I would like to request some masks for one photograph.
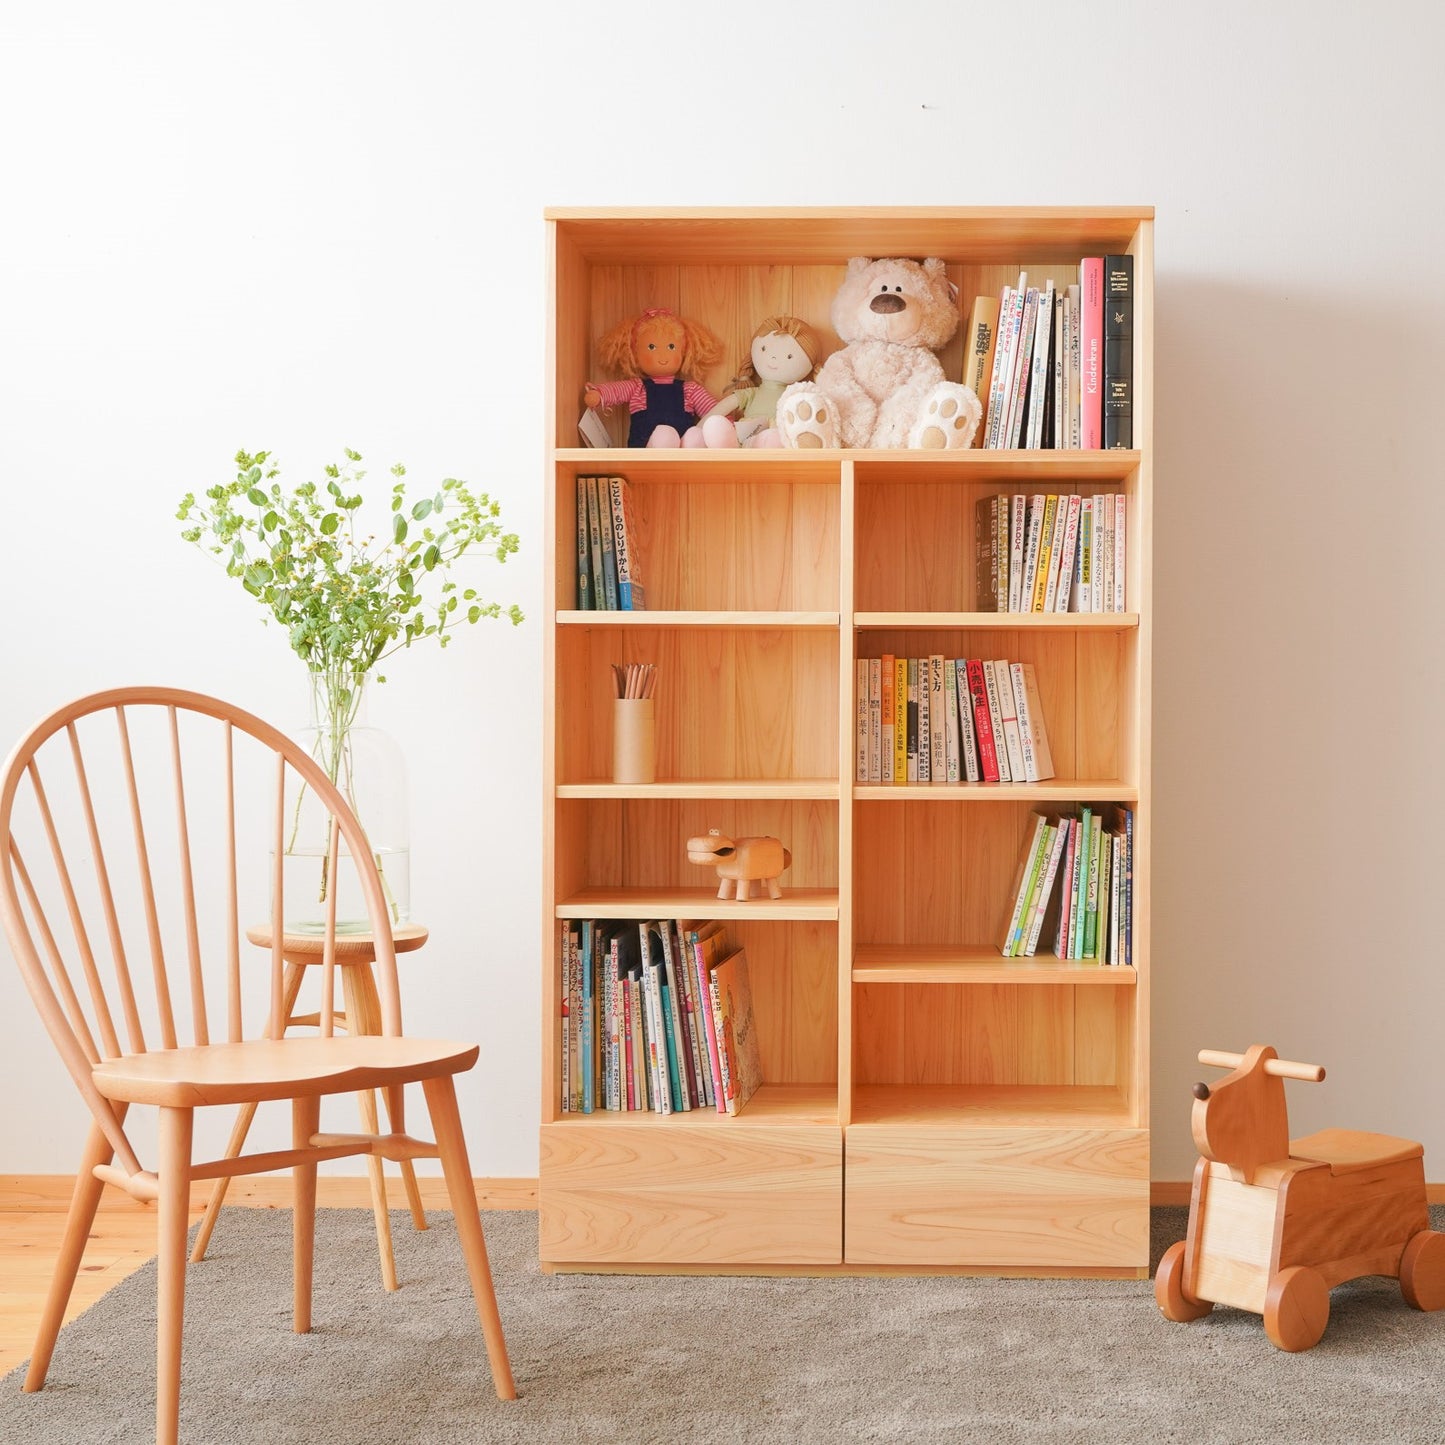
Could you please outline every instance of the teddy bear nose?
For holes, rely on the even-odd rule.
[[[891,293],[884,294],[880,293],[872,298],[869,306],[872,311],[883,314],[895,313],[905,309],[906,303],[901,296]]]

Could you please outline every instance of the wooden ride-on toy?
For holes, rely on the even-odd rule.
[[[1272,1048],[1255,1044],[1245,1055],[1202,1050],[1199,1062],[1234,1071],[1214,1087],[1195,1084],[1191,1132],[1201,1155],[1194,1172],[1187,1237],[1166,1250],[1155,1275],[1158,1308],[1170,1320],[1184,1322],[1206,1316],[1217,1302],[1262,1314],[1266,1335],[1281,1351],[1303,1351],[1318,1343],[1328,1322],[1330,1289],[1341,1282],[1368,1275],[1398,1277],[1405,1301],[1421,1311],[1445,1308],[1445,1235],[1429,1228],[1422,1145],[1398,1137],[1332,1128],[1290,1141],[1283,1080],[1322,1081],[1323,1067],[1280,1060]]]

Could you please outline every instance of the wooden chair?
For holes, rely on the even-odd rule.
[[[1200,1155],[1194,1174],[1187,1238],[1166,1250],[1155,1276],[1156,1301],[1164,1316],[1179,1323],[1202,1318],[1219,1302],[1262,1315],[1267,1336],[1281,1351],[1298,1352],[1318,1344],[1328,1321],[1330,1288],[1365,1274],[1398,1277],[1405,1301],[1419,1310],[1445,1309],[1445,1234],[1430,1231],[1422,1145],[1403,1138],[1332,1128],[1293,1141],[1289,1139],[1284,1080],[1320,1082],[1323,1067],[1280,1059],[1272,1048],[1255,1044],[1244,1056],[1208,1050],[1197,1055],[1202,1064],[1233,1070],[1220,1084],[1196,1084],[1191,1127]]]
[[[43,1022],[93,1115],[61,1248],[23,1389],[41,1389],[103,1185],[116,1185],[138,1200],[158,1202],[157,1441],[177,1441],[188,1210],[192,1182],[290,1168],[294,1177],[294,1330],[309,1332],[318,1162],[346,1156],[441,1159],[498,1397],[515,1397],[454,1089],[454,1076],[473,1067],[479,1051],[475,1044],[408,1038],[402,1032],[395,952],[379,879],[360,824],[323,772],[296,744],[261,720],[213,698],[165,688],[128,688],[87,696],[49,715],[21,740],[0,774],[0,918]],[[283,960],[286,824],[304,786],[332,815],[319,1037],[282,1036],[286,1007]],[[382,1036],[334,1034],[336,899],[344,866],[354,871],[375,940]],[[292,1148],[203,1162],[192,1159],[193,1123],[198,1107],[290,1100]],[[319,1121],[322,1096],[384,1089],[393,1131],[385,1134],[323,1134]],[[241,894],[267,887],[273,943],[264,988],[243,979],[240,949]],[[145,1170],[125,1129],[127,1112],[139,1104],[159,1109],[158,1167]],[[415,1082],[423,1088],[437,1142],[424,1142],[405,1133],[402,1086]],[[256,822],[267,841],[252,852],[237,841],[245,823]],[[214,847],[192,846],[193,820],[218,832]],[[214,791],[206,798],[202,745],[212,750]],[[105,836],[115,814],[125,842]]]

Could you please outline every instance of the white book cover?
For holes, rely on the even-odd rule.
[[[1020,733],[1019,718],[1013,689],[1011,666],[1007,660],[995,660],[994,665],[994,674],[999,703],[999,710],[1005,744],[1008,755],[1011,780],[1017,782],[1027,781]]]
[[[1041,882],[1035,896],[1035,905],[1022,952],[1024,956],[1035,956],[1050,897],[1056,883],[1065,848],[1066,831],[1061,820],[1050,831],[1050,850]]]
[[[1035,667],[1031,661],[1020,664],[1023,683],[1023,707],[1026,711],[1035,764],[1038,777],[1030,781],[1046,781],[1054,777],[1055,773]]]
[[[1018,364],[1019,350],[1023,343],[1022,332],[1027,293],[1027,272],[1020,272],[1018,285],[1010,296],[1009,317],[1008,351],[1004,361],[997,436],[994,445],[1000,449],[1010,446],[1009,429]]]
[[[1068,380],[1069,310],[1066,292],[1061,290],[1056,296],[1055,325],[1056,333],[1054,351],[1055,367],[1054,422],[1053,442],[1055,449],[1066,449],[1068,445],[1069,426],[1068,417]]]
[[[946,781],[951,784],[960,782],[960,724],[957,695],[956,661],[950,658],[943,661],[943,708],[945,715],[945,755]]]
[[[855,782],[866,785],[868,779],[869,743],[869,675],[868,660],[860,657],[856,664],[856,753]]]
[[[880,658],[880,781],[886,785],[894,782],[895,729],[894,695],[895,660],[891,655]]]
[[[972,702],[968,689],[966,659],[956,659],[954,663],[956,680],[956,692],[955,703],[959,726],[960,771],[962,779],[968,782],[977,782],[981,779]]]
[[[1093,511],[1094,505],[1092,497],[1081,497],[1078,542],[1078,553],[1071,606],[1071,610],[1077,613],[1088,613],[1092,611]]]
[[[1116,493],[1114,498],[1113,553],[1114,595],[1114,612],[1126,612],[1126,522],[1127,500],[1125,493]]]
[[[1057,612],[1068,612],[1073,593],[1078,559],[1079,525],[1083,499],[1076,493],[1067,498],[1068,505],[1062,544],[1061,562],[1056,593],[1056,608]]]
[[[876,784],[881,781],[881,660],[874,658],[868,661],[868,697],[869,701],[868,722],[868,765],[867,782]]]
[[[1027,497],[1022,494],[1013,494],[1010,503],[1010,534],[1008,611],[1015,613],[1023,610],[1021,604],[1027,530]]]
[[[929,700],[930,780],[937,785],[947,782],[947,751],[946,747],[947,721],[944,688],[944,659],[940,654],[929,657]]]
[[[1012,392],[1010,396],[1005,447],[1013,449],[1021,448],[1023,440],[1023,421],[1031,370],[1032,349],[1038,307],[1039,289],[1031,286],[1026,289],[1021,319],[1017,350],[1013,363]]]
[[[1054,283],[1050,278],[1039,296],[1037,305],[1029,397],[1030,397],[1026,444],[1029,449],[1040,449],[1042,445],[1045,398],[1052,384],[1052,370],[1051,365],[1054,306]]]
[[[1098,577],[1103,589],[1101,599],[1095,611],[1114,612],[1113,532],[1114,524],[1113,494],[1101,494],[1096,511],[1096,541],[1102,532],[1102,545],[1099,560]]]
[[[1001,429],[1000,417],[1006,393],[1005,378],[1008,372],[1011,338],[1014,321],[1013,308],[1014,288],[1004,287],[1001,295],[997,337],[989,390],[983,445],[987,448],[997,448]]]
[[[1095,494],[1093,498],[1093,541],[1091,607],[1092,613],[1100,613],[1104,611],[1105,590],[1103,581],[1105,541],[1109,518],[1105,514],[1106,494]]]
[[[1057,596],[1063,556],[1069,506],[1068,494],[1060,494],[1055,510],[1053,530],[1049,550],[1049,565],[1046,584],[1043,611],[1048,614],[1057,611]]]
[[[1021,751],[1023,764],[1022,780],[1028,783],[1040,782],[1029,715],[1022,663],[1012,663],[1009,668],[1018,719]]]
[[[992,730],[995,740],[995,750],[1000,782],[1014,782],[1002,727],[1002,720],[994,661],[984,659],[982,666],[984,675],[986,696]]]

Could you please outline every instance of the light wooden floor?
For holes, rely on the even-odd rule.
[[[71,1180],[57,1176],[0,1176],[0,1376],[28,1358],[65,1224]],[[71,1320],[155,1255],[156,1210],[135,1203],[115,1190],[107,1190],[90,1236],[65,1319]],[[288,1207],[290,1200],[289,1178],[260,1177],[233,1182],[226,1207]],[[482,1208],[536,1208],[536,1180],[475,1180]],[[322,1207],[370,1208],[366,1179],[324,1178],[319,1183],[318,1202]],[[447,1210],[444,1186],[440,1179],[419,1179],[425,1206]],[[200,1220],[210,1186],[206,1184],[193,1194],[190,1223]],[[388,1179],[390,1205],[398,1210],[407,1207],[399,1180]]]

